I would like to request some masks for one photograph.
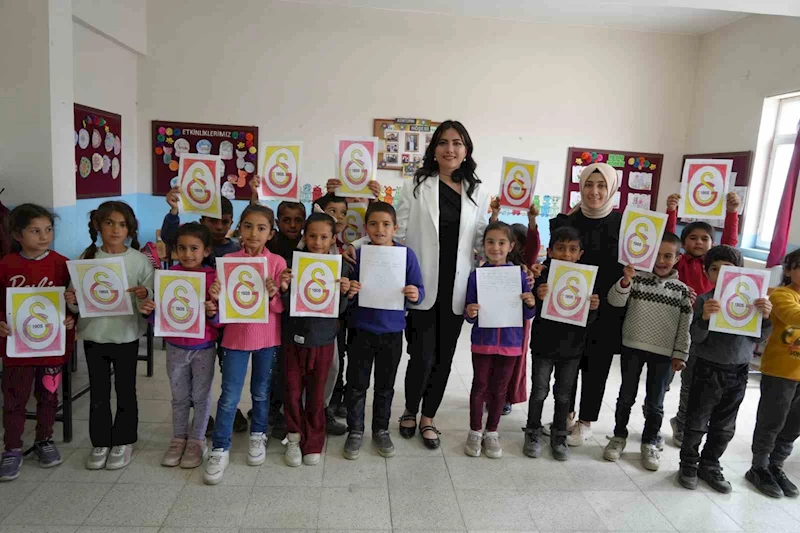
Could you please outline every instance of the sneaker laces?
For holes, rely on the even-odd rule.
[[[625,439],[618,437],[607,437],[609,441],[608,448],[615,450],[619,450],[623,448],[625,443],[626,443]]]
[[[220,451],[212,451],[212,452],[209,457],[208,462],[209,465],[217,466],[221,463],[223,455],[224,454]]]
[[[708,476],[714,480],[719,481],[725,481],[725,479],[721,471],[716,469],[712,469],[714,470],[707,470],[706,473]]]
[[[126,449],[126,445],[121,445],[119,446],[114,446],[111,450],[110,454],[116,456],[120,456],[124,454]]]
[[[47,441],[42,441],[34,444],[41,452],[46,453],[55,453],[56,449],[52,440],[45,440]]]
[[[660,457],[659,453],[656,447],[654,446],[647,446],[649,447],[645,447],[642,451],[643,455],[648,458],[659,459]]]
[[[17,454],[12,452],[4,452],[2,455],[2,462],[0,462],[0,467],[9,467],[17,462]]]
[[[103,456],[108,453],[109,449],[108,447],[95,447],[94,449],[93,447],[92,455],[103,455]]]
[[[778,467],[767,468],[767,470],[776,481],[782,481],[788,479],[783,469],[783,468]]]
[[[266,439],[263,433],[256,435],[251,435],[249,442],[249,451],[260,451],[263,446]]]

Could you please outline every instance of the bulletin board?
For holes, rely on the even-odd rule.
[[[185,152],[217,155],[221,155],[226,169],[222,181],[222,194],[229,199],[250,199],[251,191],[248,183],[257,170],[258,128],[254,126],[221,125],[159,120],[152,120],[152,186],[154,195],[166,195],[171,187],[171,181],[177,176],[180,154]]]
[[[744,226],[744,212],[750,185],[752,166],[752,151],[744,151],[740,152],[711,153],[703,154],[687,154],[683,156],[683,163],[680,169],[679,182],[681,178],[686,159],[711,159],[732,160],[732,165],[731,171],[732,181],[728,191],[737,192],[741,200],[739,211],[740,218],[739,223],[740,232]],[[716,220],[708,222],[717,228],[723,228],[723,221]],[[681,219],[682,222],[688,222],[692,220]]]
[[[74,130],[76,198],[80,199],[121,196],[122,165],[121,115],[77,104],[74,104]]]
[[[562,213],[568,213],[580,200],[580,191],[579,176],[584,167],[594,163],[607,163],[617,170],[620,186],[615,199],[614,210],[623,212],[628,205],[656,211],[663,160],[663,154],[648,153],[628,151],[569,147],[565,177],[564,195],[562,202]]]
[[[374,119],[373,135],[379,139],[378,168],[384,170],[400,170],[402,177],[407,178],[413,177],[416,171],[420,167],[433,133],[440,123],[425,119],[403,118],[393,119]]]

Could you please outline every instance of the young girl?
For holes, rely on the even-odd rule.
[[[783,263],[784,273],[784,285],[774,290],[770,296],[772,310],[770,318],[773,328],[761,359],[761,393],[752,445],[752,466],[745,476],[759,491],[771,497],[778,498],[782,496],[796,497],[800,492],[784,473],[783,466],[793,450],[793,444],[800,434],[800,249],[786,255]]]
[[[83,339],[90,383],[90,437],[94,447],[86,463],[86,468],[92,470],[106,469],[113,470],[125,467],[131,461],[132,445],[137,441],[138,409],[136,390],[136,375],[139,339],[147,331],[146,322],[138,312],[128,315],[88,318],[84,317],[79,320],[77,330],[79,337]],[[88,226],[92,244],[81,254],[81,259],[95,259],[121,257],[124,261],[129,289],[134,309],[138,309],[138,302],[152,297],[154,269],[146,256],[138,251],[138,221],[129,205],[120,201],[107,201],[91,212]],[[71,285],[65,293],[65,299],[71,311],[78,314],[75,292]],[[112,419],[110,400],[112,366],[117,400],[116,416]],[[99,249],[96,243],[99,235],[103,241]]]
[[[219,325],[216,319],[216,305],[207,294],[217,277],[215,270],[204,262],[213,251],[211,232],[206,226],[196,222],[181,225],[176,233],[176,252],[179,263],[170,269],[179,271],[201,272],[205,274],[206,300],[203,308],[207,315],[204,337],[200,339],[176,337],[167,337],[167,371],[172,392],[173,438],[160,463],[169,467],[194,468],[200,465],[207,451],[205,437],[211,405],[211,388],[214,372],[214,364]],[[149,299],[144,301],[140,307],[142,314],[151,316],[157,304]],[[189,428],[189,412],[194,405],[194,417],[191,432]]]
[[[69,313],[64,322],[68,329],[65,355],[51,357],[11,358],[6,357],[6,342],[0,341],[0,350],[3,360],[2,389],[4,399],[3,406],[3,419],[5,451],[0,462],[0,481],[9,481],[17,478],[23,461],[22,438],[26,416],[26,404],[30,395],[32,382],[37,403],[37,420],[35,440],[31,451],[35,454],[43,468],[53,467],[61,463],[61,456],[52,439],[58,401],[58,385],[61,379],[63,366],[71,354],[74,336],[72,330],[75,318]],[[24,204],[15,208],[10,215],[9,231],[14,241],[13,252],[0,260],[0,308],[6,309],[6,288],[67,286],[69,282],[66,258],[49,249],[54,237],[53,229],[54,216],[44,208],[33,204]],[[0,337],[9,337],[13,334],[8,324],[0,320]]]
[[[223,331],[221,363],[222,373],[222,391],[218,402],[216,419],[212,439],[213,449],[209,456],[204,475],[204,482],[208,484],[219,484],[229,461],[229,453],[234,418],[241,395],[250,359],[252,354],[251,396],[253,408],[249,442],[248,465],[255,466],[263,464],[266,458],[267,426],[272,373],[277,349],[281,344],[281,316],[283,305],[275,281],[286,267],[285,259],[267,250],[266,245],[272,236],[274,228],[274,214],[270,208],[260,205],[249,205],[242,214],[238,228],[243,249],[224,257],[266,257],[268,273],[265,284],[269,299],[269,321],[265,324],[239,323],[227,324]],[[213,300],[219,300],[221,285],[218,278],[212,285],[209,293]]]
[[[284,407],[287,427],[287,447],[285,453],[285,461],[288,466],[317,465],[325,440],[326,427],[325,406],[325,387],[334,358],[334,346],[339,328],[339,318],[292,317],[287,324],[287,338],[291,340],[286,346],[284,381],[285,385]],[[303,237],[306,252],[328,255],[334,242],[335,223],[332,217],[324,213],[314,213],[306,221]],[[350,265],[343,262],[340,284],[339,316],[346,310],[351,285],[348,278]],[[281,290],[284,296],[284,305],[289,305],[290,283],[297,283],[292,278],[292,270],[287,268],[280,276]],[[305,407],[302,401],[305,391]],[[349,296],[354,297],[354,291]]]
[[[502,458],[502,450],[497,429],[504,405],[508,386],[518,358],[525,353],[523,327],[501,328],[482,328],[477,318],[480,307],[477,295],[477,272],[473,271],[468,279],[465,315],[467,321],[474,324],[471,337],[472,343],[474,377],[470,397],[470,429],[465,446],[465,454],[475,457],[480,456],[482,446],[489,458]],[[501,222],[495,222],[488,225],[484,234],[483,243],[487,261],[481,268],[490,268],[500,266],[513,266],[508,257],[514,246],[514,236],[510,226]],[[525,273],[520,267],[521,295],[523,302],[523,322],[532,319],[535,313],[535,302]],[[488,403],[488,415],[485,433],[482,433],[482,419],[484,403]]]

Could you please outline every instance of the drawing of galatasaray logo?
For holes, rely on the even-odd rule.
[[[45,306],[42,302],[33,302],[29,308],[30,316],[23,322],[23,334],[30,342],[40,342],[48,338],[52,334],[54,326],[48,319],[48,315],[44,314]]]
[[[95,272],[93,277],[94,281],[90,288],[90,296],[98,302],[106,305],[116,301],[119,297],[119,291],[115,289],[113,284],[108,281],[109,276],[105,271]]]
[[[322,278],[325,274],[324,270],[320,268],[316,268],[311,272],[310,279],[305,285],[303,290],[305,297],[310,303],[318,305],[324,303],[329,297],[330,291],[326,286],[325,280]]]
[[[233,291],[233,299],[238,306],[246,310],[252,309],[258,304],[259,294],[255,289],[255,284],[252,280],[252,274],[245,270],[238,273],[237,282],[234,286]]]
[[[174,296],[169,302],[167,308],[167,312],[172,320],[179,324],[186,324],[192,322],[194,316],[194,312],[191,308],[189,299],[187,297],[188,292],[186,288],[182,286],[177,286],[174,290]]]

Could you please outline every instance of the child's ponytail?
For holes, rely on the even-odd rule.
[[[99,229],[105,220],[109,218],[112,212],[116,212],[122,215],[125,220],[128,232],[128,236],[131,240],[130,246],[138,251],[140,247],[138,239],[138,222],[132,209],[127,203],[120,201],[108,201],[103,203],[96,209],[91,211],[88,226],[92,244],[86,249],[82,255],[82,259],[94,259],[97,251],[97,246],[96,244],[99,233]]]
[[[97,246],[96,244],[98,236],[98,231],[96,225],[96,221],[97,209],[90,211],[88,225],[90,237],[92,242],[90,246],[86,248],[81,256],[84,259],[94,259],[97,251]]]

